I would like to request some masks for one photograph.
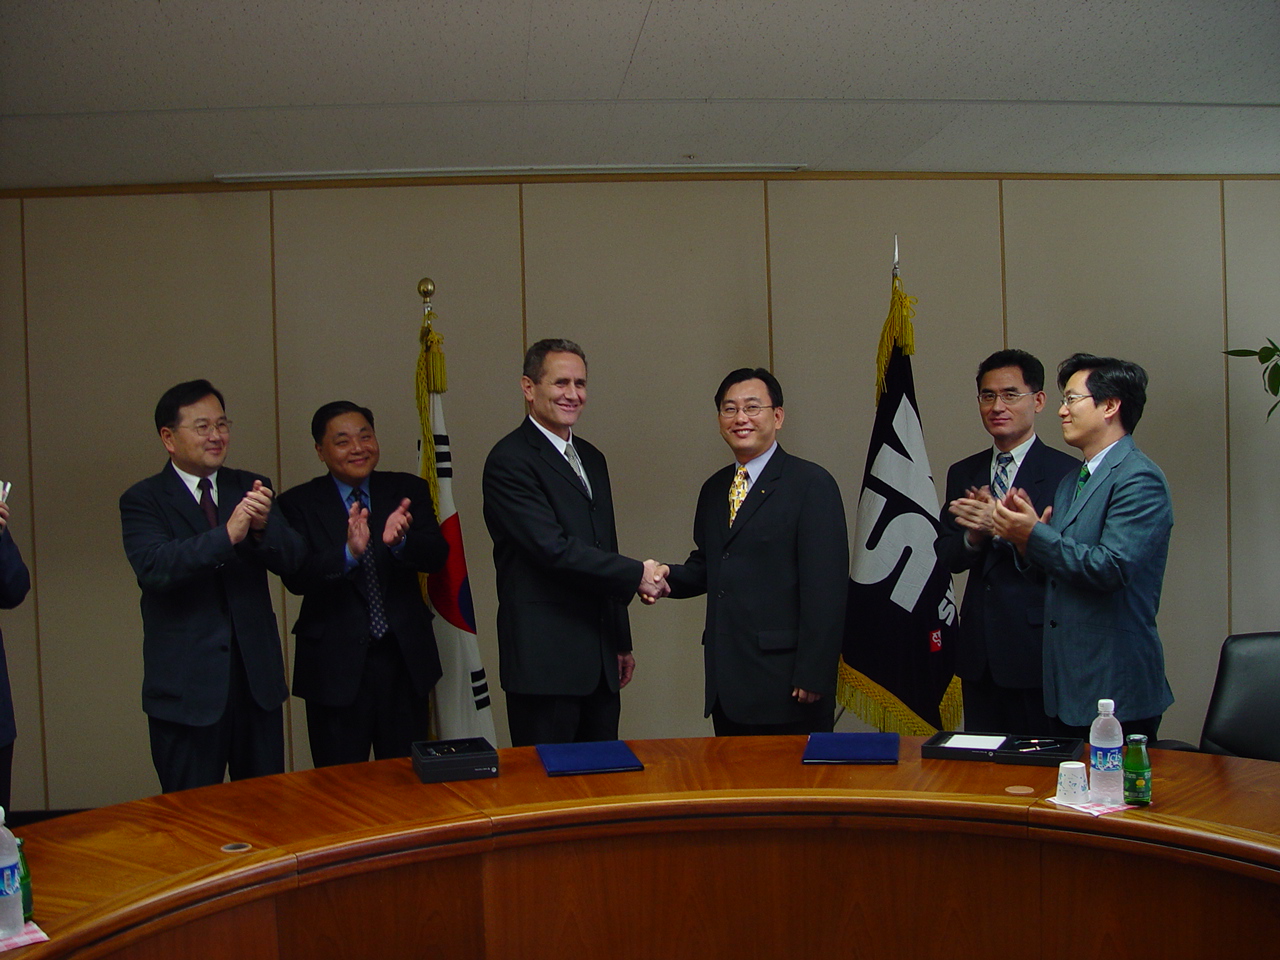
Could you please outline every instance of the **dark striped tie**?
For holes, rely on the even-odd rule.
[[[358,561],[360,573],[365,589],[365,594],[367,602],[370,632],[374,639],[380,639],[388,632],[388,623],[382,586],[378,575],[372,539]],[[347,499],[349,504],[359,503],[362,508],[367,508],[363,491],[355,487]]]

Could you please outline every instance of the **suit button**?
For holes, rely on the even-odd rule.
[[[1051,619],[1049,622],[1049,626],[1052,628],[1056,628],[1058,624],[1057,624],[1056,620]]]
[[[728,560],[730,555],[727,551],[722,554],[722,560]]]
[[[718,592],[717,597],[720,598],[725,598],[727,594],[726,595],[726,591],[722,590]]]

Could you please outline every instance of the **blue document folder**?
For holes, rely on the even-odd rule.
[[[623,740],[536,745],[536,750],[549,776],[558,776],[589,773],[621,772],[642,770],[643,766],[629,746]]]
[[[872,764],[897,764],[899,752],[899,733],[852,732],[834,733],[810,733],[803,757],[803,763]]]

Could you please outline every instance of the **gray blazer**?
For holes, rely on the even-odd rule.
[[[1044,692],[1046,713],[1072,726],[1087,726],[1096,715],[1098,698],[1113,698],[1121,721],[1160,716],[1174,700],[1165,675],[1163,650],[1156,623],[1173,519],[1170,493],[1163,472],[1125,436],[1112,448],[1077,497],[1075,475],[1066,475],[1058,486],[1051,522],[1034,526],[1026,550],[1027,559],[1046,574],[1044,647]]]

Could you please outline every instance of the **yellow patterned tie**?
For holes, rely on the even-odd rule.
[[[730,527],[734,522],[736,515],[748,492],[747,473],[745,465],[739,465],[729,491],[729,521]]]

